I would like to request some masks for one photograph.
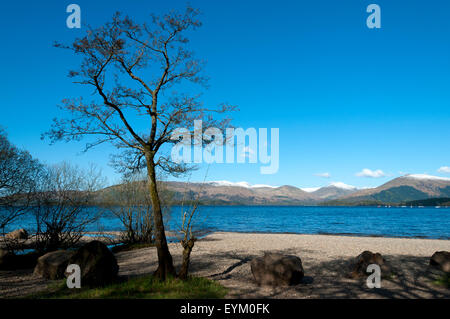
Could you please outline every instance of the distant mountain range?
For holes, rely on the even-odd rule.
[[[421,174],[413,174],[400,177],[392,180],[376,188],[361,190],[337,199],[337,204],[342,203],[350,204],[354,203],[359,204],[365,202],[365,203],[396,204],[412,201],[434,198],[450,197],[450,178],[446,178]]]
[[[409,202],[428,199],[450,197],[450,178],[419,174],[413,174],[396,178],[376,188],[361,189],[341,183],[333,183],[325,187],[314,189],[303,189],[287,185],[277,187],[266,185],[254,185],[244,182],[236,183],[225,181],[194,183],[167,181],[162,183],[165,189],[171,193],[173,199],[176,203],[196,201],[204,205],[388,205],[400,205]]]
[[[313,194],[292,186],[273,187],[265,185],[250,185],[246,183],[213,182],[197,183],[175,182],[163,182],[164,188],[172,193],[175,202],[190,201],[197,201],[205,205],[311,205],[315,203],[317,199]]]

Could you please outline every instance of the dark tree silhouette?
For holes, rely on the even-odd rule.
[[[37,160],[33,158],[27,151],[19,149],[10,143],[5,132],[0,127],[0,231],[3,233],[6,226],[12,222],[17,218],[27,212],[31,201],[32,195],[35,190],[36,185],[35,181],[39,175],[42,167]]]
[[[37,191],[33,198],[30,210],[36,221],[35,248],[41,253],[56,250],[62,248],[66,249],[72,247],[80,241],[89,224],[94,223],[100,216],[100,210],[87,208],[94,201],[96,192],[103,187],[105,182],[99,169],[92,165],[87,170],[65,162],[58,164],[44,167],[41,178],[37,182]]]
[[[217,108],[204,108],[197,94],[183,94],[175,90],[181,83],[190,82],[206,86],[207,78],[202,75],[202,61],[196,59],[187,46],[189,42],[186,33],[201,26],[198,16],[198,10],[188,7],[184,13],[171,12],[162,16],[152,16],[150,23],[138,24],[128,17],[123,17],[117,12],[111,21],[96,29],[89,28],[86,35],[69,46],[59,44],[55,46],[69,49],[83,58],[79,69],[70,72],[68,76],[76,78],[76,83],[93,88],[97,99],[86,103],[82,98],[64,100],[62,108],[68,111],[70,116],[64,119],[55,119],[52,129],[44,135],[50,136],[52,142],[60,140],[80,140],[83,136],[90,135],[97,138],[86,144],[86,150],[92,147],[109,141],[123,152],[113,158],[115,164],[127,170],[146,169],[153,213],[157,251],[159,263],[155,275],[164,280],[168,274],[175,275],[172,258],[167,245],[161,207],[156,178],[156,170],[161,169],[171,174],[181,174],[194,167],[189,165],[174,163],[168,155],[166,144],[175,143],[170,137],[176,128],[192,128],[194,120],[203,120],[203,131],[213,126],[222,129],[230,123],[225,114],[235,107],[224,104]]]

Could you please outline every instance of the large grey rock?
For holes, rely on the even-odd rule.
[[[299,257],[290,255],[284,255],[277,253],[267,253],[262,257],[255,258],[251,262],[251,270],[255,280],[258,285],[283,286],[299,284],[304,276],[304,272],[301,260]]]
[[[17,229],[5,235],[5,238],[11,240],[27,240],[29,235],[25,229]]]
[[[0,270],[11,270],[26,269],[30,269],[34,268],[40,255],[37,253],[33,252],[25,254],[17,255],[4,249],[0,249]]]
[[[14,269],[15,259],[16,256],[12,253],[5,249],[1,249],[0,247],[0,270],[9,270]]]
[[[450,252],[446,251],[438,251],[434,253],[430,259],[430,265],[431,265],[447,273],[450,273]]]
[[[36,276],[42,277],[46,279],[55,280],[64,278],[66,268],[67,268],[70,257],[75,253],[71,251],[61,250],[50,252],[38,258],[33,274]]]
[[[381,276],[385,278],[392,276],[393,272],[390,266],[382,256],[380,253],[374,253],[370,251],[365,251],[358,256],[357,256],[354,262],[351,266],[350,278],[357,278],[366,277],[370,275],[370,273],[367,273],[367,267],[371,264],[376,264],[380,266],[381,272]]]
[[[107,247],[107,246],[99,241],[92,241],[81,247],[69,260],[69,264],[77,264],[81,270],[81,286],[89,286],[93,287],[106,285],[113,282],[117,278],[119,267],[115,257],[111,251]]]

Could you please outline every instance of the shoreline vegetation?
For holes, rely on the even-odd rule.
[[[95,290],[85,290],[67,295],[61,288],[61,281],[46,281],[32,276],[32,270],[25,270],[18,272],[0,271],[0,298],[117,298],[134,296],[138,298],[173,298],[183,295],[191,284],[195,287],[206,285],[208,293],[201,297],[192,290],[194,296],[201,298],[222,298],[216,294],[228,291],[221,297],[230,298],[427,298],[450,298],[450,292],[445,274],[429,266],[430,258],[435,251],[450,250],[450,240],[407,238],[366,237],[326,235],[277,234],[214,232],[198,240],[194,248],[191,263],[191,277],[185,284],[169,280],[164,289],[154,295],[146,287],[150,275],[157,265],[156,250],[153,246],[122,251],[115,253],[119,266],[119,278],[123,284],[115,284]],[[305,276],[301,284],[295,286],[270,288],[257,286],[250,271],[250,261],[266,252],[277,252],[300,257],[305,271]],[[382,281],[382,289],[367,289],[364,280],[351,279],[347,276],[350,262],[364,250],[369,250],[381,253],[396,272],[396,276]],[[177,243],[168,243],[176,266],[180,265],[182,247]],[[173,291],[179,291],[180,295],[176,295]],[[29,282],[24,287],[23,282]]]
[[[211,230],[198,237],[199,240],[218,233],[253,235],[288,235],[311,236],[318,236],[368,238],[402,239],[409,240],[407,239],[428,240],[439,240],[450,241],[450,237],[432,237],[434,238],[423,236],[401,236],[370,234],[344,233],[318,232],[314,233],[298,232],[290,232],[246,231],[233,231]],[[128,251],[138,249],[146,248],[155,246],[155,243],[138,243],[130,244],[122,241],[123,235],[124,232],[118,231],[90,231],[84,233],[79,242],[74,248],[82,245],[94,240],[100,241],[109,247],[114,252]],[[33,236],[30,236],[31,238],[27,240],[22,240],[16,241],[16,250],[25,250],[33,248]],[[174,232],[170,231],[166,231],[166,236],[173,239],[168,241],[172,244],[175,244],[179,242],[178,238]],[[0,248],[2,248],[2,243],[5,235],[0,235]]]
[[[179,206],[183,204],[189,206],[195,204],[198,206],[240,206],[259,207],[257,206],[266,207],[338,207],[406,207],[415,208],[428,207],[432,207],[441,206],[438,208],[450,208],[450,198],[430,198],[432,199],[418,200],[402,203],[367,202],[360,202],[356,203],[346,202],[334,202],[320,203],[315,205],[309,204],[304,204],[302,205],[297,203],[287,204],[271,204],[250,204],[235,202],[237,203],[211,202],[173,202],[172,205],[175,206]]]

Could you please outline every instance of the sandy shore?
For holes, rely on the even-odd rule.
[[[444,240],[340,236],[318,235],[276,234],[232,233],[217,232],[209,235],[197,242],[192,253],[191,274],[198,276],[203,276],[216,280],[230,289],[227,298],[450,298],[450,290],[433,284],[434,279],[441,273],[428,266],[430,256],[436,251],[445,250],[450,251],[450,240]],[[302,284],[286,288],[269,288],[259,287],[254,283],[250,268],[250,259],[263,255],[265,252],[279,252],[299,256],[302,260],[305,271],[305,277]],[[396,278],[382,280],[381,289],[368,289],[364,280],[347,279],[349,262],[364,250],[368,250],[381,253],[390,263],[398,275]],[[120,268],[120,276],[136,276],[150,273],[155,270],[157,259],[155,248],[145,248],[121,253],[116,255]],[[30,271],[17,273],[0,271],[0,297],[16,297],[45,288],[47,283],[32,277]],[[180,264],[181,249],[179,244],[169,244],[176,266]]]

